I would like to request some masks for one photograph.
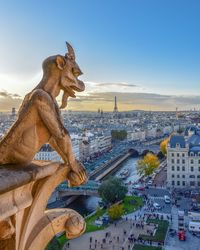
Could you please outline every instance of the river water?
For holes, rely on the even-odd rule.
[[[94,211],[98,206],[101,199],[97,197],[87,196],[80,196],[80,197],[70,204],[68,207],[74,209],[83,215],[86,215]],[[128,176],[125,181],[125,182],[129,182],[130,181],[134,182],[135,181],[139,178],[137,174],[136,166],[138,158],[135,158],[131,157],[122,163],[120,167],[113,175],[118,176],[120,172],[124,169],[128,169],[130,172],[129,178]]]

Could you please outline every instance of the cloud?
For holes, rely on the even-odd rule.
[[[128,87],[133,88],[134,86],[134,88],[138,86],[138,85],[126,83],[98,83],[97,86],[100,87],[106,86],[107,87]]]
[[[0,97],[4,97],[5,98],[9,97],[14,98],[12,97],[17,98],[21,96],[17,94],[13,94],[6,92],[8,91],[3,90],[1,91],[0,92]]]
[[[69,107],[73,109],[80,108],[87,110],[95,110],[99,107],[107,111],[112,111],[114,106],[114,96],[117,96],[118,103],[118,107],[120,111],[127,110],[141,109],[148,110],[175,110],[176,106],[181,110],[193,108],[200,108],[200,96],[185,96],[165,95],[150,93],[130,93],[126,92],[122,93],[118,92],[104,92],[96,93],[92,92],[84,96],[79,96],[78,99],[71,99],[69,102]],[[77,108],[76,104],[79,103]]]
[[[179,110],[182,110],[194,108],[199,109],[200,107],[200,95],[192,96],[186,96],[166,95],[151,93],[118,92],[112,91],[114,92],[93,92],[83,93],[76,98],[70,98],[68,102],[68,109],[77,110],[82,110],[95,111],[99,108],[101,108],[105,111],[112,111],[114,106],[114,97],[117,96],[118,106],[119,111],[140,109],[143,110],[161,110],[165,111],[170,110],[175,110],[177,106]],[[4,90],[0,91],[0,111],[9,111],[13,107],[18,109],[23,99],[16,93],[12,94]]]
[[[95,92],[110,92],[111,90],[115,92],[127,92],[140,91],[142,90],[141,86],[133,83],[121,82],[102,82],[89,81],[85,81],[86,88],[86,92],[88,93]]]
[[[20,105],[22,101],[21,97],[17,94],[13,94],[6,92],[8,91],[3,90],[1,91],[0,92],[0,111],[7,111],[12,109],[12,107],[18,108]]]

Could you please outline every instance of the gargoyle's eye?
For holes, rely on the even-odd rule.
[[[81,71],[79,69],[73,68],[72,67],[72,72],[75,77],[77,77],[81,75]]]

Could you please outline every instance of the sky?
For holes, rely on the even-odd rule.
[[[112,111],[114,104],[114,95],[118,100],[118,107],[120,111],[137,109],[152,110],[175,110],[177,106],[179,110],[200,108],[200,1],[196,0],[92,0],[46,0],[40,1],[36,0],[22,1],[1,0],[0,6],[0,111],[6,111],[14,107],[18,108],[26,93],[31,91],[39,82],[42,76],[41,64],[47,56],[59,54],[64,55],[66,52],[65,41],[70,42],[75,49],[77,62],[84,74],[80,78],[85,82],[86,88],[85,92],[78,95],[76,99],[69,99],[68,109],[77,110],[91,110],[96,111],[99,107],[105,111]]]

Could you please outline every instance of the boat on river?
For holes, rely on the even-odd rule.
[[[130,170],[129,169],[125,169],[119,173],[119,178],[123,180],[127,178],[127,176],[128,178],[130,174]]]

